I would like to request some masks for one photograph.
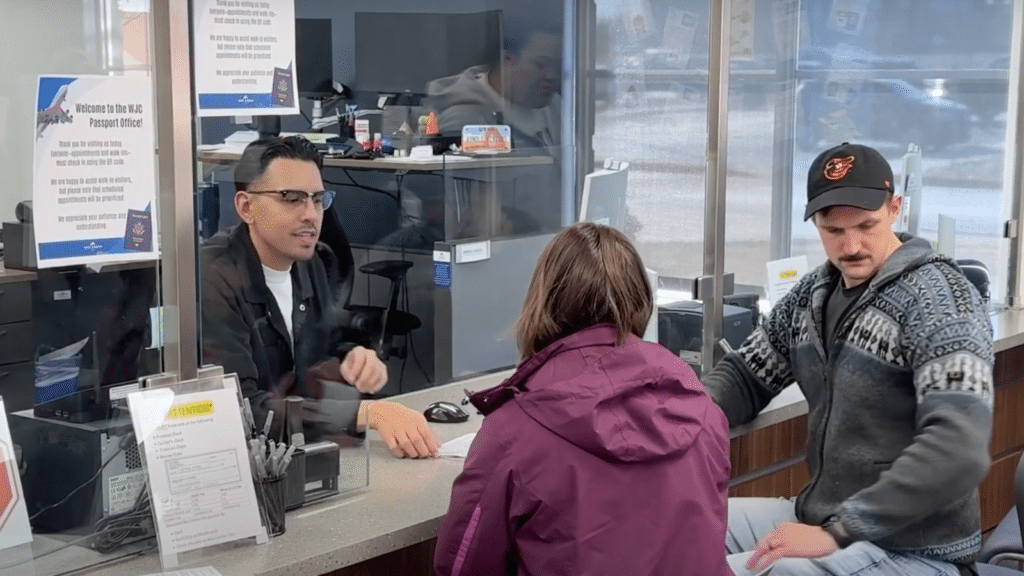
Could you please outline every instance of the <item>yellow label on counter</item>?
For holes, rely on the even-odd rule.
[[[214,406],[212,400],[205,400],[174,406],[168,411],[167,419],[179,419],[197,417],[212,415],[214,412]]]

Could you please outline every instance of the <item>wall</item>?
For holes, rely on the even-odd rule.
[[[507,0],[393,0],[386,2],[375,0],[346,0],[342,2],[334,0],[296,0],[296,17],[305,18],[332,18],[334,58],[334,80],[355,88],[355,62],[354,16],[355,12],[416,12],[445,13],[478,12],[487,10],[507,8],[521,4]],[[407,50],[421,50],[427,47],[402,45],[401,39],[389,38],[380,38],[379,49],[400,51]]]
[[[34,121],[37,76],[41,74],[93,74],[102,72],[101,47],[95,34],[87,34],[96,6],[99,2],[92,0],[63,0],[59,2],[40,2],[36,0],[4,0],[0,5],[0,35],[6,48],[0,51],[0,119],[0,173],[4,176],[0,191],[0,221],[14,221],[14,209],[18,202],[31,199]]]

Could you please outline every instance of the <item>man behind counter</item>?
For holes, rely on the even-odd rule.
[[[396,457],[435,457],[439,445],[420,413],[395,402],[360,400],[357,392],[377,393],[387,381],[387,369],[373,351],[345,341],[346,314],[336,258],[330,249],[318,241],[325,210],[330,206],[335,193],[323,190],[320,155],[310,142],[300,137],[270,138],[255,141],[245,148],[235,170],[236,195],[233,201],[241,223],[209,239],[201,248],[203,361],[223,366],[226,373],[237,373],[243,395],[251,400],[255,412],[267,412],[269,400],[295,394],[304,397],[304,427],[315,436],[340,433],[359,435],[368,427],[378,431]]]

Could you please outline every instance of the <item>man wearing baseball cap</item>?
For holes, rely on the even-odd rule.
[[[845,143],[820,154],[809,169],[805,216],[817,229],[829,261],[802,279],[774,308],[767,323],[755,331],[736,352],[728,354],[704,380],[708,390],[734,426],[752,420],[774,396],[795,380],[808,401],[807,482],[796,499],[731,498],[726,549],[736,576],[751,574],[771,565],[770,575],[970,575],[981,543],[978,487],[988,470],[992,415],[992,333],[982,299],[953,261],[933,251],[927,241],[891,231],[902,202],[893,192],[892,168],[878,152],[866,146]]]

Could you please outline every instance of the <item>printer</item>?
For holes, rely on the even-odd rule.
[[[703,303],[699,301],[684,300],[658,307],[658,342],[694,366],[699,366],[703,331]],[[752,310],[748,307],[723,304],[722,327],[722,336],[733,349],[738,348],[744,340],[753,330],[755,320]]]

